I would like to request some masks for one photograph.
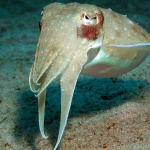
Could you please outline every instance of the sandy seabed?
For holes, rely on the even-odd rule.
[[[46,105],[45,126],[45,131],[49,138],[45,140],[41,138],[38,125],[37,99],[29,89],[28,78],[31,66],[33,62],[37,43],[39,35],[38,23],[40,19],[40,13],[43,7],[53,1],[47,0],[38,0],[28,1],[18,0],[6,1],[2,0],[0,3],[0,150],[50,150],[55,146],[59,128],[60,104],[60,92],[58,80],[55,80],[48,88]],[[77,84],[67,125],[59,148],[61,150],[145,150],[150,150],[150,57],[148,57],[139,67],[128,73],[115,78],[101,79],[94,78],[81,75]],[[77,1],[84,3],[91,3],[104,8],[110,8],[119,13],[127,15],[128,17],[137,22],[147,30],[150,32],[150,0],[133,0],[132,2],[128,0],[122,0],[121,2],[118,0],[100,0],[98,1]],[[67,4],[70,1],[59,1]]]

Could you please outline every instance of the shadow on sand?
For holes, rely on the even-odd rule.
[[[141,93],[148,87],[148,83],[144,81],[138,80],[131,80],[123,81],[116,78],[108,79],[97,79],[89,77],[90,78],[86,78],[82,77],[84,78],[79,78],[75,91],[69,116],[69,118],[80,116],[87,114],[93,114],[98,111],[101,113],[113,107],[115,107],[127,102],[130,101],[130,98],[135,96],[136,94]],[[19,98],[18,97],[19,105],[18,114],[16,118],[16,127],[15,138],[22,141],[22,140],[34,150],[38,150],[36,147],[35,136],[39,135],[38,118],[37,98],[34,95],[30,90],[25,90],[27,91],[23,91]],[[54,139],[51,144],[55,145],[59,129],[60,109],[60,88],[58,83],[53,83],[49,87],[47,92],[45,116],[45,131],[49,134],[50,138]]]

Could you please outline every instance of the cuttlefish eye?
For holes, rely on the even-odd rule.
[[[80,21],[81,25],[78,29],[77,27],[77,32],[78,36],[82,37],[80,38],[85,38],[89,40],[95,40],[102,35],[102,30],[104,18],[103,14],[100,10],[98,13],[92,12],[91,14],[90,11],[87,15],[87,13],[82,13],[81,18],[80,16]]]
[[[41,32],[42,25],[42,21],[39,21],[39,26]]]
[[[39,23],[39,27],[41,32],[42,25],[42,21],[40,19]],[[40,15],[41,15],[42,18],[43,14],[43,10],[44,12],[43,8]]]
[[[88,25],[93,25],[98,24],[98,18],[97,13],[93,16],[92,17],[87,14],[86,15],[85,13],[81,15],[81,19],[83,22],[83,24]]]

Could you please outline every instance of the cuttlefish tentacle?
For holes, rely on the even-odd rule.
[[[61,118],[60,131],[58,140],[60,143],[59,139],[61,139],[62,134],[64,130],[66,123],[67,122],[63,122],[68,118],[68,113],[69,111],[72,98],[72,96],[74,89],[78,76],[83,66],[87,59],[87,51],[91,48],[99,46],[97,42],[92,41],[90,42],[84,39],[82,39],[78,38],[78,41],[82,42],[80,43],[77,42],[77,44],[74,48],[77,50],[75,51],[74,52],[71,59],[72,59],[71,63],[68,59],[67,67],[66,65],[65,68],[61,66],[63,69],[64,70],[59,71],[59,73],[62,72],[61,75],[61,91],[62,95],[61,108]],[[47,73],[42,76],[40,81],[42,86],[40,89],[41,89],[40,93],[38,94],[39,112],[39,121],[40,131],[43,138],[47,138],[44,133],[44,118],[45,100],[46,88],[45,83],[47,86],[47,81],[51,82],[53,79],[51,75],[52,73],[52,76],[54,71],[53,69],[49,69],[50,72]],[[54,61],[57,62],[54,66],[54,70],[56,66],[55,74],[54,76],[60,75],[57,72],[59,68],[56,67],[58,67],[59,66],[58,61]],[[70,72],[74,72],[74,75],[72,76],[68,76],[67,74],[68,70]],[[78,51],[81,49],[82,49],[82,51]],[[68,98],[66,97],[69,96]]]
[[[60,126],[59,133],[56,145],[55,146],[54,150],[58,147],[59,144],[63,133],[66,125],[70,108],[75,87],[78,77],[81,71],[83,66],[87,60],[87,52],[92,46],[89,41],[88,41],[83,44],[79,44],[79,46],[76,50],[72,59],[64,70],[61,74],[61,81],[60,79],[61,85],[61,113]],[[68,74],[68,72],[72,72],[72,75]],[[82,41],[82,39],[79,40]],[[93,43],[95,42],[90,42]]]
[[[38,99],[38,108],[39,120],[39,124],[40,132],[43,138],[48,138],[48,136],[45,136],[44,131],[44,121],[45,107],[45,102],[46,92],[46,88],[39,94]]]
[[[65,69],[67,64],[68,64],[70,59],[69,60],[69,55],[65,51],[61,51],[61,52],[65,52],[66,56],[67,54],[65,61],[60,63],[59,62],[61,61],[56,60],[54,64],[52,65],[51,69],[48,69],[43,75],[40,80],[40,84],[41,83],[39,86],[38,97],[38,104],[39,112],[38,110],[39,116],[39,125],[41,134],[43,138],[47,138],[47,136],[45,136],[44,131],[44,118],[45,102],[46,88],[54,78],[55,77],[56,77]],[[79,44],[80,45],[82,45],[77,42],[76,46],[74,48],[77,49],[78,49]],[[64,54],[63,55],[62,53],[58,56],[65,57]],[[59,57],[58,58],[60,60],[64,60]],[[77,40],[80,41],[81,43],[81,40]],[[74,52],[73,50],[71,51]],[[73,49],[73,47],[71,48]],[[68,56],[68,60],[67,58]]]

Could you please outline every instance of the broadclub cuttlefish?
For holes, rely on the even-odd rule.
[[[150,34],[137,24],[129,19],[125,16],[112,11],[111,9],[104,9],[93,5],[74,3],[65,4],[57,3],[53,3],[46,6],[41,13],[42,18],[39,24],[41,30],[34,62],[32,66],[29,78],[29,84],[32,91],[35,92],[38,98],[39,125],[41,134],[43,138],[47,138],[44,133],[44,120],[45,100],[47,87],[56,77],[60,75],[61,97],[61,113],[59,133],[57,141],[54,150],[56,150],[61,140],[67,121],[71,103],[76,83],[80,73],[85,75],[97,77],[113,77],[127,72],[138,66],[150,53]]]

